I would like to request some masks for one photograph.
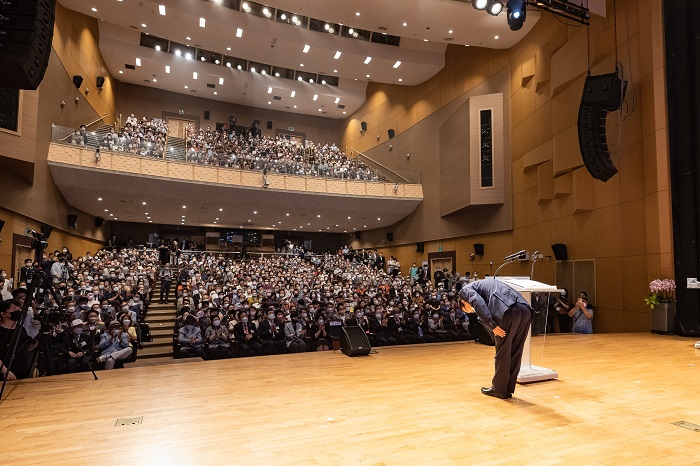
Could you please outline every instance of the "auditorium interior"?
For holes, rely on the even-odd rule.
[[[140,464],[699,464],[700,406],[696,402],[700,365],[700,134],[699,24],[691,0],[224,0],[12,0],[0,3],[0,302],[0,404],[3,465],[91,463],[103,456]],[[481,395],[494,371],[494,348],[503,344],[480,312],[470,314],[462,291],[493,278],[520,291],[533,313],[516,390],[503,400]]]

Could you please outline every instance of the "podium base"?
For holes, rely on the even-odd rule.
[[[537,366],[531,366],[528,368],[521,368],[517,380],[517,382],[522,384],[527,383],[543,381],[557,379],[559,374],[554,370]]]

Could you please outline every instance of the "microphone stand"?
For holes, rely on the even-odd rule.
[[[500,270],[507,265],[508,265],[514,262],[519,258],[515,257],[505,262],[500,266],[497,269],[494,275],[494,277],[497,277]]]
[[[531,269],[530,280],[532,280],[533,279],[535,263],[536,263],[538,257],[539,251],[536,250],[532,255],[532,265]]]

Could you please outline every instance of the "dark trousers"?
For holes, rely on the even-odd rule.
[[[566,333],[571,332],[571,319],[566,312],[563,314],[557,314],[557,317],[559,325],[559,331],[562,333]]]
[[[160,295],[159,302],[163,303],[165,301],[166,303],[169,297],[171,285],[171,281],[167,281],[163,280],[161,283]]]
[[[503,338],[496,336],[495,341],[496,352],[495,361],[495,373],[492,382],[492,387],[496,393],[505,394],[514,393],[518,375],[520,370],[523,349],[528,333],[529,326],[532,321],[532,313],[525,304],[518,304],[505,312],[501,327],[507,335]]]

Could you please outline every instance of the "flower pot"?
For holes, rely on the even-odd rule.
[[[675,303],[659,303],[652,310],[652,332],[657,333],[673,333],[675,324],[674,324],[676,309]]]

